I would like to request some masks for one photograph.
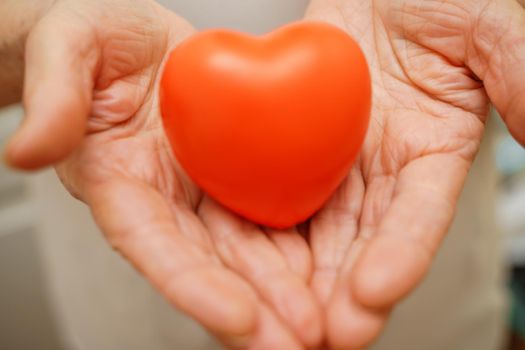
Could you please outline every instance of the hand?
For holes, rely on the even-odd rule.
[[[330,203],[312,219],[310,226],[310,242],[314,260],[312,287],[325,306],[328,339],[332,349],[357,349],[367,346],[377,337],[391,309],[423,279],[453,218],[457,200],[469,169],[478,150],[487,116],[489,99],[493,102],[518,141],[525,144],[525,13],[515,0],[462,0],[432,1],[404,0],[313,0],[307,13],[307,19],[326,21],[342,28],[359,41],[368,59],[373,79],[373,108],[370,129],[359,161]]]
[[[318,344],[322,337],[321,314],[315,298],[307,284],[311,271],[311,260],[308,245],[298,231],[262,233],[256,226],[240,220],[205,197],[180,168],[163,133],[158,107],[158,81],[164,58],[180,41],[194,32],[186,22],[149,0],[93,0],[89,1],[57,0],[29,34],[26,46],[26,79],[24,96],[27,118],[7,149],[7,161],[18,168],[33,169],[61,161],[57,166],[58,174],[71,193],[89,205],[98,224],[111,244],[154,284],[174,305],[201,323],[229,347],[256,349],[300,349]]]

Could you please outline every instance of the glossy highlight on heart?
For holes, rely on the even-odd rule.
[[[366,60],[357,43],[341,29],[327,24],[312,22],[298,22],[284,27],[264,36],[257,37],[228,30],[211,30],[202,32],[186,40],[171,53],[166,63],[161,82],[161,112],[166,133],[177,159],[193,181],[215,200],[236,213],[258,224],[279,228],[292,226],[307,219],[323,206],[347,175],[359,152],[367,131],[371,106],[371,82]]]

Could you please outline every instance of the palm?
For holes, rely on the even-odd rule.
[[[462,29],[452,27],[448,20],[464,15],[459,6],[441,6],[436,2],[423,7],[419,1],[372,1],[366,2],[345,0],[332,2],[313,1],[306,18],[327,21],[343,28],[359,41],[369,61],[373,84],[373,107],[370,129],[358,163],[329,204],[313,218],[310,227],[310,241],[314,257],[313,287],[319,297],[327,306],[328,333],[331,343],[343,348],[361,347],[376,337],[394,303],[409,292],[421,279],[452,219],[457,197],[480,144],[489,101],[482,84],[465,65],[452,64],[454,53],[465,49],[455,37],[442,35],[439,44],[444,50],[431,49],[437,28]]]
[[[313,0],[307,18],[326,21],[344,28],[359,41],[367,56],[373,78],[374,98],[371,127],[359,160],[332,200],[311,220],[308,233],[309,245],[297,229],[279,232],[261,229],[232,215],[208,199],[186,177],[170,151],[160,123],[156,86],[165,54],[192,31],[189,25],[148,0],[95,0],[88,2],[56,0],[49,12],[30,35],[27,44],[25,98],[28,120],[7,152],[11,163],[22,168],[36,168],[59,160],[76,149],[58,168],[58,173],[70,191],[90,205],[96,219],[110,242],[156,285],[158,289],[178,307],[202,323],[226,343],[244,348],[293,349],[316,345],[322,338],[321,316],[313,293],[306,287],[309,282],[325,308],[329,343],[338,348],[356,348],[369,343],[378,333],[391,307],[412,289],[423,276],[453,216],[455,202],[480,142],[488,100],[486,92],[507,117],[512,132],[523,141],[520,95],[522,80],[489,65],[490,44],[498,40],[492,23],[507,20],[501,16],[519,12],[515,4],[474,0],[427,1],[407,0]],[[514,38],[498,49],[501,56],[518,57],[525,45],[517,25],[508,36]],[[483,40],[467,40],[466,32],[476,32]],[[510,82],[501,89],[498,82],[502,75]],[[510,98],[504,95],[505,91],[519,91]],[[483,11],[490,6],[497,7],[493,12]],[[87,136],[83,138],[87,114]],[[482,85],[468,67],[480,77]],[[495,13],[494,18],[481,15]]]
[[[102,43],[101,67],[95,81],[90,117],[87,122],[88,133],[81,146],[57,168],[59,175],[71,193],[88,203],[98,224],[112,245],[135,265],[176,306],[203,324],[227,344],[248,347],[300,349],[302,343],[312,346],[319,342],[321,335],[321,318],[315,299],[306,282],[310,273],[310,259],[306,242],[297,232],[262,234],[257,227],[241,220],[203,196],[200,190],[185,175],[174,157],[163,131],[158,105],[158,82],[162,63],[166,55],[179,41],[192,32],[191,28],[174,15],[152,5],[127,14],[124,23],[116,23],[111,29],[118,33],[118,39]]]

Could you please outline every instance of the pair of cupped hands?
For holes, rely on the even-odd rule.
[[[202,324],[227,347],[247,349],[361,349],[378,337],[393,307],[422,281],[452,220],[458,195],[479,147],[491,101],[500,112],[514,137],[525,142],[525,13],[516,0],[313,0],[304,19],[328,22],[345,30],[359,42],[369,62],[373,84],[373,104],[370,128],[359,159],[329,203],[305,225],[283,231],[263,229],[232,214],[207,197],[187,178],[174,156],[164,134],[159,112],[158,83],[167,54],[195,31],[189,23],[150,0],[54,0],[31,29],[25,44],[25,71],[24,100],[27,118],[8,146],[5,159],[14,167],[33,170],[54,163],[61,179],[72,195],[87,203],[109,243],[136,267],[173,305]]]

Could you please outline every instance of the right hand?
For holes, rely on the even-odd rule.
[[[27,40],[24,94],[26,119],[8,146],[6,157],[12,166],[22,169],[37,169],[54,163],[62,182],[74,196],[87,203],[109,243],[134,265],[175,306],[199,322],[230,348],[257,349],[301,349],[318,345],[322,337],[321,312],[312,291],[307,286],[311,271],[311,259],[308,245],[298,231],[264,233],[254,225],[240,219],[207,198],[182,171],[164,134],[158,107],[158,81],[166,55],[182,40],[195,32],[188,23],[150,0],[56,0],[31,31]]]

